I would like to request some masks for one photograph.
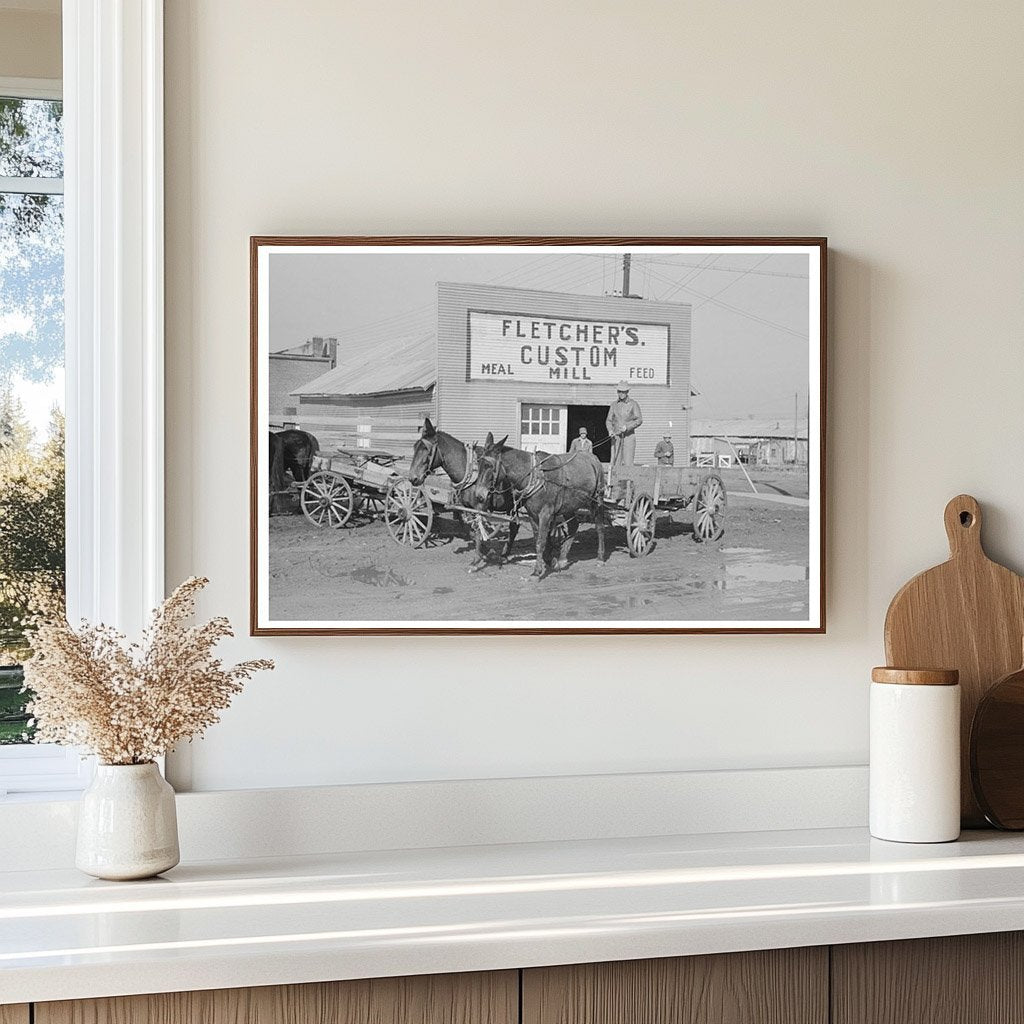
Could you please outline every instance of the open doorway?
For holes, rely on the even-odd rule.
[[[610,462],[611,446],[607,441],[608,435],[605,424],[609,409],[608,405],[568,405],[567,425],[568,447],[577,436],[580,427],[586,427],[588,438],[594,443],[594,453],[601,462],[606,463]]]

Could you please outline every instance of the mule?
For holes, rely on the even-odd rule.
[[[277,510],[279,503],[279,495],[287,489],[284,463],[283,444],[278,434],[271,431],[269,435],[268,464],[269,490],[269,514],[274,514]]]
[[[426,417],[419,438],[415,443],[408,477],[413,484],[419,486],[431,472],[441,468],[452,481],[456,500],[460,504],[486,511],[507,512],[514,506],[509,489],[495,493],[493,501],[474,504],[471,488],[477,477],[477,449],[438,429]],[[485,562],[484,539],[480,528],[473,528],[475,552],[471,572],[481,568]],[[499,564],[510,554],[520,525],[514,520],[509,523],[508,539],[498,557]]]
[[[497,443],[490,432],[479,457],[480,464],[476,482],[472,487],[475,502],[484,502],[497,490],[510,489],[516,506],[526,511],[534,527],[536,546],[536,559],[532,577],[544,578],[548,570],[547,548],[553,527],[564,523],[566,534],[561,543],[555,569],[561,571],[568,567],[568,556],[579,525],[578,513],[585,512],[592,515],[598,537],[598,562],[605,562],[605,530],[612,524],[603,502],[604,474],[602,465],[594,455],[580,451],[562,454],[533,453],[506,447],[507,436]]]
[[[290,471],[295,482],[303,484],[311,475],[314,460],[319,451],[319,443],[317,438],[309,432],[297,429],[286,429],[275,434],[282,446],[283,469]]]

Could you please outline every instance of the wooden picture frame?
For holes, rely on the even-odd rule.
[[[254,635],[825,633],[825,511],[827,355],[827,239],[819,237],[727,237],[254,236],[250,240],[250,632]],[[459,441],[466,479],[435,470],[420,481],[426,462],[457,451],[441,432]],[[613,519],[606,564],[593,552],[601,518]],[[529,523],[498,566],[510,520]],[[542,533],[550,517],[542,579],[525,573],[542,567],[533,534]],[[600,491],[576,478],[600,460]],[[466,572],[482,548],[491,558],[478,573]],[[489,434],[508,437],[505,448],[486,448]],[[702,380],[694,382],[690,357],[695,345]],[[570,446],[569,429],[595,450]],[[654,435],[672,434],[666,449]]]

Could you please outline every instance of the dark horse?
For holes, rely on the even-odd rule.
[[[299,429],[286,429],[275,434],[282,446],[283,469],[291,472],[294,481],[300,483],[305,482],[312,473],[313,460],[319,451],[319,442],[313,434]]]
[[[499,512],[509,512],[514,504],[509,489],[495,493],[493,501],[476,503],[472,500],[471,487],[476,481],[478,469],[476,453],[472,445],[467,445],[451,435],[439,430],[426,418],[419,438],[415,444],[409,474],[410,481],[418,487],[430,473],[441,467],[454,484],[456,500],[461,504],[478,509]],[[483,544],[485,539],[478,525],[473,530],[475,553],[471,571],[481,567],[484,561]],[[514,520],[509,523],[508,539],[499,557],[499,561],[509,555],[520,525]]]
[[[592,454],[580,452],[560,454],[533,453],[506,447],[507,436],[497,443],[489,432],[480,456],[477,480],[472,488],[476,502],[486,502],[491,494],[506,488],[511,490],[517,508],[525,509],[533,525],[536,537],[536,560],[532,575],[541,579],[547,572],[547,547],[553,526],[564,522],[566,531],[555,568],[561,570],[567,568],[569,551],[579,526],[578,514],[583,511],[592,515],[598,535],[598,553],[599,565],[605,561],[605,529],[612,524],[603,503],[604,474],[600,461]]]
[[[284,447],[279,435],[271,431],[269,437],[268,465],[269,469],[269,510],[272,515],[277,509],[279,498],[287,488],[284,463]]]

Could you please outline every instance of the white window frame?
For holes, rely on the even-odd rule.
[[[72,750],[49,744],[0,745],[0,796],[15,792],[71,791],[81,789],[91,776],[91,765]],[[61,80],[0,77],[0,97],[56,101],[62,99],[62,85]],[[0,177],[0,192],[27,194],[62,194],[64,190],[63,178]]]
[[[149,611],[164,597],[163,198],[163,0],[63,0],[63,83],[34,82],[64,100],[66,456],[67,605],[69,618],[106,622],[137,636]],[[0,753],[0,793],[56,793],[84,787],[93,767],[74,752],[55,747],[12,746]]]

